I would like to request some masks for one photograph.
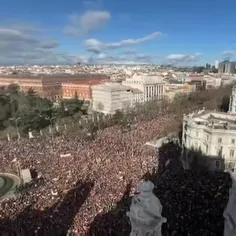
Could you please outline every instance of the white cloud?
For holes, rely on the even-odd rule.
[[[97,54],[89,57],[88,60],[89,63],[94,64],[152,64],[155,57],[149,55],[139,54],[138,53],[136,54],[134,53],[129,55],[125,54],[114,54],[100,53],[102,54]]]
[[[182,63],[186,63],[195,62],[199,60],[200,59],[200,55],[201,54],[197,53],[192,55],[184,54],[172,54],[168,55],[166,59],[167,59],[167,62],[173,64]]]
[[[223,51],[222,54],[225,59],[230,59],[234,56],[236,55],[236,52],[232,50],[225,50],[227,51]]]
[[[88,51],[92,52],[96,54],[109,50],[116,49],[124,47],[132,46],[150,41],[160,38],[163,34],[160,32],[155,32],[151,34],[141,38],[135,39],[129,39],[123,40],[119,42],[105,43],[93,38],[89,39],[87,39],[84,43],[84,44]]]
[[[69,18],[70,24],[67,26],[66,27],[64,31],[67,35],[76,36],[85,34],[100,28],[107,24],[111,17],[111,14],[107,11],[86,11],[85,13],[81,15],[77,15],[75,14],[70,16]]]
[[[38,29],[32,25],[27,25],[11,24],[11,26],[7,25],[4,28],[2,23],[1,25],[0,30],[0,64],[47,64],[56,63],[60,64],[73,63],[77,58],[77,57],[64,53],[58,51],[59,43],[55,40],[42,40],[41,37],[36,37],[35,32],[39,33]]]

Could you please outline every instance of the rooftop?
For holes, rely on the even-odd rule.
[[[84,79],[69,81],[63,82],[62,85],[74,86],[87,85],[91,85],[102,84],[109,81],[107,80],[109,79],[105,79],[101,78],[97,79],[93,78],[95,79]]]
[[[74,75],[62,74],[40,75],[25,74],[9,75],[0,75],[0,79],[43,79],[41,80],[48,79],[72,79],[72,80],[89,78],[91,79],[108,78],[110,77],[104,74],[93,74],[87,73],[85,74],[78,74]]]
[[[95,85],[91,87],[99,90],[112,91],[121,91],[132,90],[132,88],[128,86],[122,85],[118,83],[104,83],[106,84],[96,85]]]
[[[190,114],[184,117],[186,117],[192,119],[194,122],[200,125],[205,125],[210,126],[213,128],[226,128],[226,127],[230,129],[231,127],[232,129],[236,128],[236,115],[234,114],[227,113],[215,111],[211,111],[205,110],[204,109],[197,112]]]

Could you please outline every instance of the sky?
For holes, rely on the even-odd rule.
[[[70,0],[66,1],[58,0],[43,0],[39,1],[25,0],[2,0],[0,10],[0,65],[29,64],[72,64],[77,62],[97,64],[171,64],[182,66],[203,65],[207,63],[214,64],[216,60],[220,61],[225,59],[236,60],[236,16],[235,12],[236,6],[236,0],[226,0],[222,1],[204,0],[195,1],[191,0],[118,0]]]

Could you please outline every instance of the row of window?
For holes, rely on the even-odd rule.
[[[63,89],[63,92],[68,93],[74,92],[72,93],[78,92],[78,90],[70,89]],[[88,90],[86,89],[79,89],[80,92],[88,92]]]
[[[219,144],[222,143],[222,138],[218,138],[218,142]],[[235,139],[231,139],[231,144],[235,144]]]
[[[223,148],[224,147],[219,147],[221,148],[217,149],[217,154],[218,156],[222,156]],[[232,158],[235,156],[235,151],[236,150],[232,149],[231,148],[229,156]],[[205,145],[206,154],[208,154],[208,145]]]
[[[76,94],[77,93],[64,93],[63,96],[68,97],[74,97]],[[77,95],[78,97],[83,98],[88,98],[89,96],[87,93],[85,94],[77,94]]]
[[[219,144],[222,143],[222,138],[218,138],[218,142]],[[235,144],[235,139],[231,139],[231,144]],[[209,140],[209,135],[208,134],[205,136],[207,141]],[[196,136],[199,137],[199,132],[196,132]]]

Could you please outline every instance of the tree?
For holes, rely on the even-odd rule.
[[[86,112],[83,108],[84,101],[83,103],[83,101],[76,98],[70,100],[66,100],[62,103],[65,105],[63,105],[65,109],[65,114],[72,117],[75,113],[80,113],[84,115],[86,114]]]
[[[13,83],[9,85],[7,89],[10,94],[18,94],[20,90],[20,88],[18,84]]]
[[[119,124],[120,125],[124,119],[124,115],[122,111],[118,110],[117,109],[114,115],[113,114],[112,120],[114,124],[114,125]]]
[[[100,102],[98,103],[97,104],[97,110],[102,111],[104,109],[104,105]]]
[[[193,67],[192,71],[196,73],[202,73],[205,69],[205,67],[201,66],[199,67]]]
[[[0,130],[2,130],[6,128],[5,124],[3,123],[6,121],[10,118],[11,114],[10,100],[9,96],[8,96],[4,94],[0,94]]]
[[[32,88],[30,88],[27,93],[27,97],[28,101],[30,107],[36,107],[37,98],[37,94],[35,92]]]

